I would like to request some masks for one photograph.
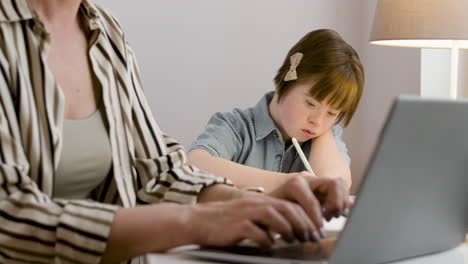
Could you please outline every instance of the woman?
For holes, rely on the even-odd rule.
[[[0,2],[0,175],[2,183],[0,190],[0,213],[2,217],[0,231],[0,262],[9,263],[61,263],[76,262],[91,263],[123,261],[148,252],[163,251],[176,246],[194,243],[204,245],[221,246],[234,244],[243,239],[250,239],[264,246],[274,243],[268,230],[274,230],[290,241],[297,238],[303,241],[320,238],[323,218],[343,213],[349,208],[347,193],[342,181],[296,177],[267,195],[243,192],[231,186],[229,181],[203,172],[187,164],[185,153],[177,142],[161,132],[152,116],[142,89],[134,56],[117,21],[106,11],[87,0],[13,0]]]

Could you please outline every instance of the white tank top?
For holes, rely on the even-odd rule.
[[[112,156],[106,121],[102,103],[97,111],[85,119],[75,120],[64,120],[63,131],[63,147],[60,162],[54,180],[54,197],[66,199],[88,199],[90,192],[100,184],[107,177],[112,165]]]

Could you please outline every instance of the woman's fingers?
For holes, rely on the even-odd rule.
[[[289,217],[286,215],[282,214],[278,208],[282,202],[278,202],[271,200],[262,204],[257,207],[251,208],[251,211],[249,213],[249,217],[251,221],[261,227],[267,232],[271,230],[281,234],[283,238],[284,237],[289,238],[293,238],[293,231],[296,224],[295,216]]]
[[[349,198],[345,201],[345,207],[344,205],[343,213],[342,215],[346,217],[348,217],[350,214],[351,209],[354,203],[353,199],[351,197],[347,197]]]
[[[294,202],[300,205],[305,212],[312,224],[311,231],[311,236],[314,237],[314,232],[315,234],[319,233],[323,226],[322,216],[320,203],[319,201],[312,191],[309,182],[310,181],[320,180],[318,178],[308,177],[304,177],[299,175],[290,179],[283,187],[280,198],[286,199]]]
[[[320,238],[320,227],[318,230],[317,228],[304,210],[299,204],[294,203],[290,203],[296,213],[301,221],[300,225],[302,228],[298,230],[299,229],[295,229],[295,235],[298,240],[302,242],[313,241],[318,241]]]
[[[240,228],[239,233],[241,239],[248,239],[255,242],[258,245],[262,247],[270,247],[274,244],[274,240],[267,230],[249,220],[245,220],[240,224]]]
[[[252,206],[246,213],[253,223],[262,228],[268,234],[272,231],[280,233],[283,239],[288,242],[292,242],[296,239],[302,242],[319,239],[319,234],[317,229],[302,208],[302,207],[297,204],[284,200],[264,196],[262,201],[257,204],[257,206]],[[243,208],[248,208],[244,204]]]
[[[292,242],[296,239],[302,242],[310,241],[310,239],[316,237],[312,234],[316,231],[314,226],[307,215],[301,207],[297,204],[287,201],[277,200],[276,201],[276,208],[282,215],[291,225],[292,229],[289,234],[282,234],[283,239],[288,242]]]
[[[320,231],[323,224],[322,217],[324,217],[328,220],[333,217],[337,217],[344,214],[347,207],[348,193],[345,182],[340,179],[330,179],[315,177],[308,177],[303,174],[298,174],[288,180],[284,185],[273,191],[270,195],[282,199],[286,199],[300,204],[312,222],[316,230]]]
[[[339,179],[324,179],[324,181],[311,183],[311,187],[316,194],[324,196],[322,203],[322,212],[324,217],[329,220],[333,217],[338,217],[344,214],[347,203],[349,199],[345,184],[343,180]]]
[[[322,212],[320,208],[325,207],[327,217],[335,213],[346,214],[348,209],[352,204],[349,200],[346,187],[335,180],[299,176],[293,178],[281,187],[273,192],[271,196],[258,194],[252,194],[236,200],[218,203],[209,203],[198,205],[194,219],[200,226],[196,231],[196,237],[199,237],[202,245],[221,246],[233,245],[244,239],[249,239],[261,246],[271,246],[274,242],[271,232],[278,232],[286,242],[292,242],[296,239],[303,242],[318,240],[324,236]]]

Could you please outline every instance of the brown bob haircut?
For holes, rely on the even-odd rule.
[[[361,97],[364,83],[364,70],[358,55],[354,49],[341,38],[337,32],[329,29],[320,29],[308,33],[291,48],[276,75],[274,81],[279,102],[295,85],[301,84],[318,77],[318,80],[310,90],[310,95],[320,102],[326,100],[330,107],[341,112],[337,119],[337,123],[342,122],[342,120],[345,127],[349,124],[355,112]],[[303,53],[303,57],[296,69],[298,79],[289,81],[284,81],[285,76],[290,68],[290,57],[297,52]]]

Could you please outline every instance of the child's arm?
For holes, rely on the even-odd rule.
[[[206,150],[198,148],[199,149],[194,149],[188,153],[189,164],[193,165],[201,169],[212,173],[216,175],[230,179],[237,187],[242,188],[250,186],[261,186],[265,188],[266,192],[270,192],[286,182],[289,178],[299,173],[283,173],[264,170],[259,169],[240,164],[221,158],[213,156]]]
[[[342,178],[346,183],[349,190],[352,182],[350,168],[346,160],[343,155],[340,151],[338,147],[334,136],[332,130],[328,130],[327,132],[318,137],[313,140],[313,144],[309,158],[309,161],[313,169],[317,176],[321,177],[332,178]]]

